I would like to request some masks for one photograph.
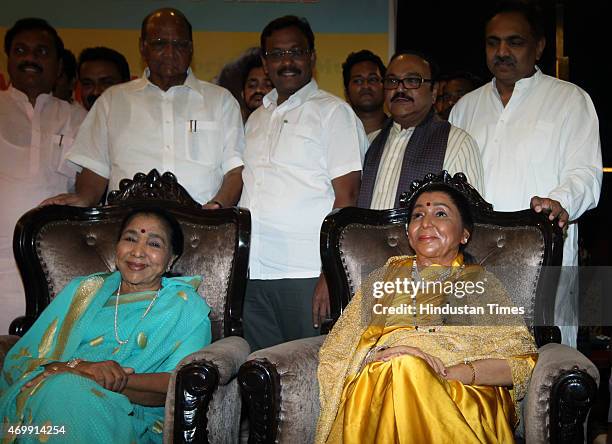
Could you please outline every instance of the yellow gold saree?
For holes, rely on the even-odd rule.
[[[513,429],[518,422],[515,403],[523,397],[537,357],[535,343],[521,318],[478,313],[460,317],[410,311],[410,307],[440,307],[446,303],[457,304],[442,293],[419,291],[416,296],[399,292],[380,295],[373,292],[378,282],[400,282],[413,278],[413,257],[394,257],[385,266],[371,274],[348,306],[321,348],[318,374],[320,387],[321,414],[317,428],[316,443],[496,443],[513,442]],[[386,361],[371,361],[372,350],[380,346],[410,345],[441,359],[446,367],[469,361],[485,359],[506,359],[511,369],[513,388],[471,385],[442,378],[421,358],[405,355]],[[477,295],[480,306],[488,304],[512,305],[500,282],[480,266],[463,266],[463,260],[460,254],[453,263],[452,274],[444,276],[445,282],[486,282],[484,293]],[[425,278],[440,276],[439,268],[430,267],[422,272]],[[462,306],[473,305],[474,297],[465,297],[460,300]]]

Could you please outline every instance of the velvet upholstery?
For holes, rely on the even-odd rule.
[[[79,208],[64,206],[51,206],[36,208],[23,215],[15,229],[14,250],[26,293],[26,314],[11,323],[11,333],[23,335],[56,294],[75,276],[114,270],[115,248],[121,221],[131,210],[161,207],[176,217],[184,232],[184,252],[171,270],[182,275],[203,275],[203,281],[198,291],[212,309],[210,314],[213,343],[204,349],[183,359],[172,375],[166,403],[165,438],[167,442],[234,442],[239,430],[241,404],[236,379],[238,368],[249,353],[248,344],[240,336],[242,332],[241,321],[250,242],[250,213],[244,209],[203,210],[187,193],[170,172],[161,176],[154,169],[148,174],[137,173],[133,180],[121,180],[121,189],[109,195],[110,205],[93,208]],[[9,339],[3,336],[0,340],[0,358],[4,350],[3,344]],[[231,404],[232,408],[216,407]]]
[[[466,251],[499,278],[516,304],[526,307],[525,318],[529,325],[538,324],[534,332],[539,347],[552,340],[561,340],[557,327],[551,327],[554,313],[554,294],[558,277],[558,267],[561,263],[563,242],[561,230],[544,215],[528,210],[509,213],[495,212],[473,189],[472,195],[468,195],[474,215],[475,229]],[[241,368],[238,379],[249,413],[250,443],[275,443],[312,442],[319,409],[318,388],[316,372],[318,346],[323,342],[320,338],[289,342],[253,353]],[[352,208],[344,208],[330,213],[323,223],[321,234],[321,256],[330,294],[332,324],[338,318],[354,293],[370,272],[383,265],[390,256],[412,254],[404,231],[409,215],[406,208],[381,211]],[[579,351],[557,344],[544,345],[531,383],[525,411],[530,420],[526,424],[527,442],[578,442],[582,437],[584,421],[596,394],[597,371]]]

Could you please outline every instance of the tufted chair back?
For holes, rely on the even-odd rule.
[[[547,270],[543,265],[561,265],[562,239],[560,230],[543,215],[529,210],[514,212],[496,212],[472,189],[475,194],[466,196],[472,205],[475,227],[466,251],[479,263],[494,273],[503,284],[516,305],[526,307],[525,318],[527,325],[553,325],[554,292],[558,269]],[[323,223],[321,239],[322,260],[330,291],[332,319],[336,320],[355,292],[371,272],[384,265],[389,257],[413,254],[406,233],[406,225],[409,220],[408,209],[404,208],[381,211],[355,208],[344,208],[331,213]]]
[[[248,260],[248,250],[250,234],[250,213],[246,210],[238,208],[218,210],[202,210],[198,204],[185,197],[172,200],[161,199],[169,196],[158,191],[155,195],[144,195],[131,192],[114,199],[111,205],[94,208],[79,208],[64,206],[51,206],[34,209],[24,215],[16,227],[14,243],[16,257],[26,292],[26,316],[18,318],[11,324],[10,333],[22,335],[59,291],[74,277],[115,270],[115,246],[119,236],[120,224],[124,217],[133,210],[154,206],[163,208],[176,217],[182,227],[185,241],[183,253],[171,271],[183,275],[203,275],[203,281],[198,291],[211,307],[211,321],[213,341],[225,336],[241,334],[241,317]],[[152,177],[141,175],[138,179],[159,184],[161,179],[156,170]]]

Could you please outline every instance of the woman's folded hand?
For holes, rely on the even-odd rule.
[[[109,361],[94,362],[82,361],[75,370],[95,381],[100,385],[109,390],[116,392],[121,392],[125,387],[127,383],[129,375],[134,373],[134,369],[121,367],[116,361],[108,360]]]
[[[388,361],[393,358],[404,355],[412,355],[422,359],[440,376],[446,377],[446,368],[440,359],[434,356],[430,355],[415,347],[405,346],[394,346],[378,351],[374,357],[374,361]]]
[[[109,361],[94,362],[84,361],[79,362],[77,366],[73,368],[62,362],[55,362],[46,366],[45,370],[35,378],[26,383],[21,390],[38,385],[44,379],[50,376],[61,373],[68,372],[91,379],[106,389],[117,392],[121,392],[125,387],[127,383],[129,375],[134,373],[134,369],[121,367],[116,361],[109,360]]]

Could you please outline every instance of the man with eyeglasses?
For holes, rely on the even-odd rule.
[[[363,50],[349,54],[342,66],[343,81],[346,99],[362,122],[370,144],[378,134],[386,121],[387,117],[384,111],[384,92],[382,82],[385,75],[386,69],[380,57],[368,50]]]
[[[84,109],[72,105],[52,95],[52,90],[61,69],[61,57],[64,45],[56,30],[44,20],[39,18],[26,18],[17,21],[4,35],[4,45],[10,82],[9,89],[0,92],[0,200],[2,207],[0,214],[0,287],[2,291],[0,298],[0,334],[7,334],[12,319],[25,314],[24,291],[13,254],[13,233],[18,219],[26,212],[39,204],[43,199],[58,193],[66,193],[74,187],[75,169],[63,160],[63,155],[70,146],[86,113]]]
[[[550,220],[556,219],[559,226],[567,230],[563,251],[563,267],[555,304],[555,323],[560,326],[563,344],[576,346],[578,314],[578,290],[576,268],[578,264],[578,226],[575,222],[585,211],[598,205],[602,181],[602,161],[598,118],[590,96],[577,86],[542,73],[536,64],[544,50],[546,42],[541,12],[533,5],[516,1],[504,1],[498,5],[495,12],[487,22],[485,32],[486,65],[494,76],[492,81],[463,97],[451,111],[450,121],[471,133],[477,140],[482,154],[485,171],[485,198],[498,211],[514,211],[531,208],[538,212],[548,212]]]
[[[154,11],[143,20],[140,41],[140,52],[147,66],[142,78],[111,87],[104,92],[91,109],[67,158],[82,169],[77,181],[75,194],[60,195],[45,202],[81,206],[92,206],[99,202],[107,186],[109,190],[118,189],[120,179],[133,177],[136,172],[147,172],[154,168],[172,172],[195,200],[212,209],[232,206],[238,201],[242,186],[241,172],[244,137],[239,105],[226,89],[197,79],[189,69],[193,52],[191,24],[181,12],[175,9],[165,8]]]
[[[411,51],[400,51],[391,58],[383,83],[385,94],[385,103],[391,115],[381,131],[371,144],[365,159],[358,206],[365,208],[380,209],[387,209],[399,206],[399,198],[402,192],[408,190],[412,181],[423,178],[427,173],[438,173],[443,169],[452,173],[463,172],[471,184],[482,192],[483,174],[481,160],[477,145],[470,135],[444,121],[437,116],[433,107],[437,96],[436,74],[437,70],[436,65],[424,55]]]
[[[307,21],[294,16],[285,16],[272,21],[262,30],[261,41],[264,68],[275,88],[264,96],[262,105],[252,113],[246,125],[246,144],[243,175],[244,187],[239,205],[250,209],[252,219],[252,230],[250,256],[250,273],[244,304],[244,334],[253,351],[291,340],[317,335],[321,321],[329,316],[329,299],[325,280],[321,273],[319,244],[321,223],[331,209],[355,205],[359,186],[363,155],[367,147],[367,140],[362,124],[346,102],[320,89],[311,75],[315,64],[314,35]]]

